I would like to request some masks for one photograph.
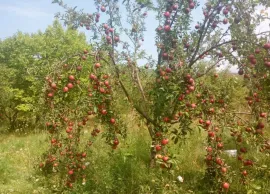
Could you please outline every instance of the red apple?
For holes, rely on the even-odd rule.
[[[165,25],[164,28],[165,32],[169,32],[171,28],[170,29],[170,25]]]
[[[226,173],[227,172],[227,168],[223,167],[222,166],[221,171],[222,173]]]
[[[194,1],[193,3],[192,1],[189,5],[189,8],[192,9],[195,7]]]
[[[70,175],[74,174],[74,171],[73,170],[69,170],[68,173]]]
[[[119,144],[119,140],[118,139],[114,139],[114,140],[113,144],[117,146]]]
[[[101,6],[100,10],[103,12],[107,11],[106,10],[106,7],[105,6]]]
[[[264,44],[263,48],[266,49],[270,49],[270,42],[265,44]]]
[[[164,139],[162,139],[161,144],[164,145],[168,144],[169,140],[166,138]]]
[[[83,158],[85,158],[87,154],[86,152],[83,152],[82,155]]]
[[[223,14],[226,15],[227,15],[229,11],[227,10],[229,9],[223,9]]]
[[[71,89],[74,87],[72,83],[68,83],[67,86],[70,90]]]
[[[265,118],[266,118],[267,114],[268,113],[260,113],[260,117]]]
[[[243,172],[242,170],[242,175],[244,176],[248,176],[246,175],[248,174],[246,170],[244,170]]]
[[[222,165],[223,161],[219,158],[216,158],[216,162],[218,165]]]
[[[110,121],[110,123],[115,124],[116,120],[113,118],[111,118]]]
[[[161,145],[156,145],[155,147],[156,151],[160,151],[162,149]]]
[[[75,79],[75,77],[73,75],[69,75],[68,79],[71,81],[74,81]]]
[[[169,18],[171,14],[169,13],[171,12],[166,11],[164,14],[165,17],[168,18]]]
[[[169,157],[167,156],[163,156],[162,160],[165,162],[167,162],[169,159]]]
[[[101,66],[101,64],[100,63],[96,63],[95,66],[95,68],[100,68]]]
[[[226,18],[223,19],[223,24],[227,24],[228,23],[228,19]]]
[[[56,83],[52,83],[51,86],[51,88],[56,89],[57,89],[57,87]]]
[[[222,183],[222,188],[226,190],[228,190],[230,186],[230,184],[226,182]]]
[[[47,97],[48,96],[50,98],[51,98],[55,95],[52,93],[48,93]]]

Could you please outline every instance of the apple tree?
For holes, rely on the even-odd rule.
[[[213,75],[209,86],[201,81],[202,77],[207,77],[212,70],[221,65],[228,65],[228,63],[238,66],[240,75],[244,75],[249,81],[252,96],[247,99],[252,111],[245,113],[251,116],[249,127],[254,131],[254,142],[262,142],[266,151],[269,147],[265,146],[266,139],[262,137],[267,115],[265,111],[269,108],[267,85],[269,76],[269,45],[268,41],[269,31],[259,33],[255,32],[262,20],[270,20],[261,14],[255,14],[259,6],[267,9],[270,4],[266,1],[240,1],[214,0],[208,1],[202,6],[199,1],[192,0],[140,1],[125,0],[121,1],[99,0],[94,1],[97,11],[93,13],[85,13],[70,7],[60,0],[54,0],[53,3],[57,3],[66,10],[65,14],[58,13],[57,16],[63,20],[65,24],[74,28],[83,27],[91,33],[91,49],[71,63],[78,63],[88,57],[93,57],[92,66],[88,82],[96,91],[93,95],[95,100],[91,99],[92,111],[97,114],[97,118],[106,125],[107,121],[114,125],[115,119],[115,111],[108,111],[112,104],[108,102],[112,95],[105,81],[104,75],[109,74],[118,85],[118,92],[125,95],[129,105],[138,113],[145,123],[151,138],[150,163],[152,167],[158,162],[162,168],[169,169],[173,166],[174,161],[167,149],[172,137],[174,143],[180,143],[184,136],[194,129],[193,124],[195,119],[199,119],[199,126],[207,132],[207,152],[206,159],[207,169],[206,174],[214,183],[214,191],[227,192],[230,186],[230,178],[224,175],[227,170],[225,161],[221,157],[224,145],[221,136],[228,130],[241,142],[243,128],[239,127],[235,130],[237,126],[236,117],[239,113],[232,109],[230,102],[233,80],[223,80],[218,78],[218,74]],[[149,12],[155,16],[158,24],[155,29],[155,45],[157,52],[157,57],[149,56],[142,46],[147,27],[145,22]],[[69,92],[70,88],[65,90],[56,92],[62,98],[53,102],[49,100],[53,109],[55,104],[63,101],[63,105],[71,100],[78,99],[74,105],[80,109],[78,102],[84,100],[83,91],[77,90],[76,97],[67,97],[62,93]],[[107,142],[111,145],[115,145],[115,134],[123,130],[108,126],[105,135]],[[48,98],[54,98],[55,93],[51,85],[56,79],[55,75],[53,80],[49,81],[50,88],[47,92]],[[250,159],[244,159],[243,166],[252,166],[254,162]],[[258,55],[248,56],[250,52],[254,50],[254,45],[259,48]],[[200,21],[193,22],[193,16],[195,12],[201,16]],[[200,62],[208,63],[205,69],[199,68]],[[56,113],[52,119],[60,119],[62,114]],[[146,60],[144,68],[140,64],[141,59]],[[264,98],[260,98],[257,90],[262,91]],[[72,82],[76,81],[76,77],[71,80],[65,74],[65,78]],[[73,107],[73,114],[77,115],[75,107]],[[61,108],[54,111],[65,110],[65,108]],[[264,71],[263,77],[258,75]],[[69,70],[75,71],[74,66]],[[129,88],[131,82],[134,87]],[[66,83],[61,83],[61,87]]]

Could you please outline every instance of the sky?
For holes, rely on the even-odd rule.
[[[32,33],[36,32],[40,30],[44,31],[48,25],[53,23],[55,13],[64,11],[58,4],[52,4],[50,0],[0,0],[0,17],[4,19],[0,20],[1,29],[0,32],[0,39],[4,39],[14,34],[19,31],[27,33]],[[153,58],[157,58],[157,51],[155,46],[155,30],[158,25],[158,23],[155,18],[154,14],[148,13],[146,20],[147,31],[145,32],[144,41],[141,47],[146,50],[148,54],[152,54]],[[88,13],[92,13],[96,11],[96,9],[91,2],[92,0],[64,0],[64,2],[70,7],[78,6],[78,9],[84,9]],[[194,15],[195,20],[202,18],[202,15]],[[86,35],[90,32],[80,29],[80,31],[84,31]],[[202,6],[206,0],[200,0]]]
[[[47,26],[52,24],[54,20],[54,15],[58,12],[64,10],[57,4],[52,4],[50,0],[0,0],[0,17],[4,19],[0,20],[1,29],[0,32],[0,40],[11,36],[18,31],[29,33],[38,32],[36,31],[40,30],[44,31],[47,27]],[[91,0],[86,1],[86,0],[75,1],[73,0],[65,0],[64,2],[71,6],[77,6],[86,10],[89,12],[93,12],[95,11],[94,7],[89,6]]]
[[[44,31],[47,27],[53,23],[55,13],[59,12],[63,13],[63,9],[57,4],[52,4],[50,0],[0,0],[0,17],[4,19],[0,20],[1,29],[0,32],[0,39],[4,39],[14,34],[19,31],[27,33],[32,33],[36,32],[40,30]],[[150,14],[147,18],[147,26],[151,29],[147,31],[144,38],[145,40],[143,48],[149,51],[155,57],[157,56],[156,47],[152,47],[155,45],[154,39],[155,33],[155,29],[158,24],[153,15]],[[78,10],[83,9],[88,13],[92,13],[96,11],[96,9],[91,2],[93,0],[80,0],[76,1],[72,0],[63,0],[69,7],[73,7],[78,6]],[[88,37],[89,32],[84,30],[81,28],[78,30],[85,32],[87,37]]]
[[[50,0],[0,0],[0,16],[1,18],[0,22],[2,29],[0,32],[0,38],[3,39],[11,36],[19,30],[23,32],[36,32],[39,30],[45,30],[48,25],[52,24],[56,12],[63,11],[61,7],[56,4],[52,4]],[[91,13],[95,11],[95,7],[90,5],[91,0],[80,0],[76,1],[72,0],[64,0],[65,3],[72,7],[76,6],[80,9],[84,9],[87,12]],[[153,15],[148,15],[146,23],[148,28],[152,29],[156,29],[157,23]],[[153,38],[152,33],[150,34],[146,34],[146,38]],[[199,18],[202,17],[198,15],[194,18]],[[201,4],[203,4],[205,0],[201,0]]]
[[[58,4],[52,4],[50,0],[0,0],[0,17],[2,18],[0,21],[1,30],[0,31],[0,39],[4,39],[15,34],[18,30],[27,33],[32,33],[36,32],[40,30],[44,31],[47,27],[53,23],[55,13],[64,11]],[[156,47],[154,47],[155,43],[155,29],[158,25],[153,14],[149,13],[146,22],[147,31],[145,34],[144,40],[142,47],[144,49],[155,58],[157,57]],[[95,7],[92,5],[91,0],[64,0],[64,3],[71,7],[78,6],[78,9],[84,9],[88,13],[92,13],[96,11]],[[199,11],[199,14],[193,14],[194,21],[202,19],[202,11]],[[260,31],[264,31],[262,30],[268,25],[264,24],[261,27]],[[201,0],[200,4],[204,6],[205,0]],[[269,14],[270,17],[270,10],[268,10]],[[201,7],[197,8],[201,10]],[[87,31],[85,31],[87,37]]]

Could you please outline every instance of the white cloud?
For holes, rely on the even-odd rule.
[[[14,14],[24,16],[33,18],[40,17],[44,17],[53,16],[53,14],[48,13],[41,10],[36,7],[23,7],[11,5],[0,5],[0,10],[3,11],[9,12]]]

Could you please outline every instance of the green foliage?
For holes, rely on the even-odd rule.
[[[24,34],[20,32],[0,42],[0,60],[1,70],[0,77],[1,81],[0,108],[1,111],[8,121],[10,130],[14,130],[19,128],[18,124],[18,120],[38,125],[40,119],[44,113],[42,105],[44,100],[43,99],[42,89],[44,85],[44,79],[54,68],[53,64],[64,58],[82,50],[88,47],[86,40],[84,35],[70,29],[64,29],[58,21],[55,21],[52,26],[49,26],[44,32],[40,32],[33,34]]]

